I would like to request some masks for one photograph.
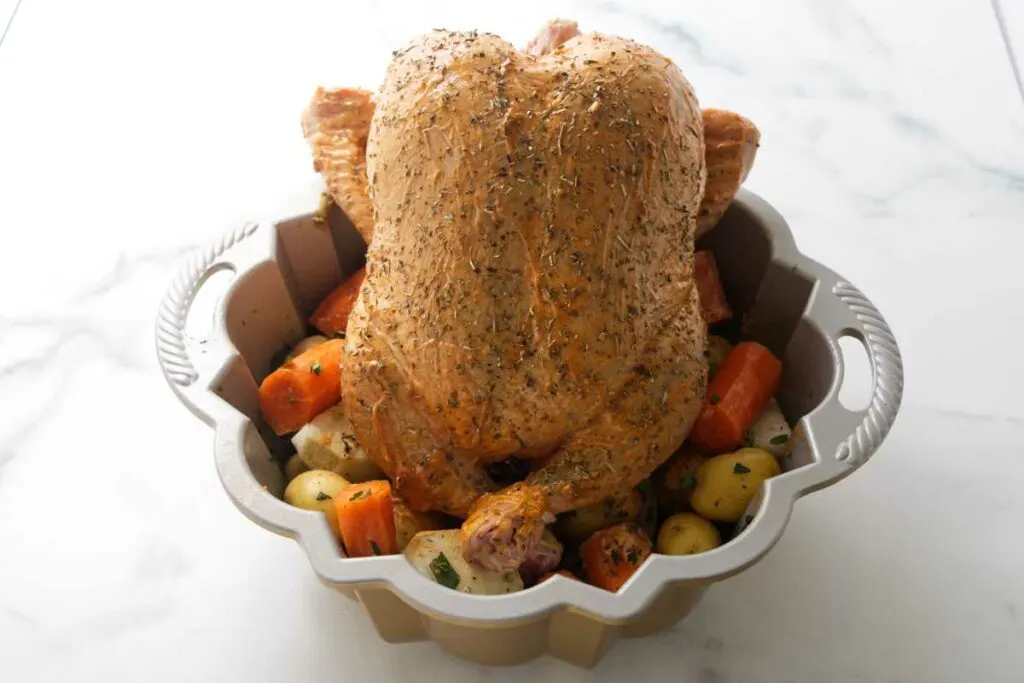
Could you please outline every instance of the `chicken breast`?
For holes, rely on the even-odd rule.
[[[478,567],[515,568],[535,550],[552,515],[601,500],[638,483],[682,443],[703,401],[705,331],[694,284],[693,241],[705,180],[703,124],[692,88],[671,60],[629,40],[593,34],[572,37],[559,50],[534,57],[493,35],[436,30],[396,53],[378,97],[367,139],[366,174],[373,215],[365,281],[348,326],[343,392],[344,408],[360,441],[413,509],[436,509],[468,518],[462,530],[464,555]],[[498,493],[483,466],[512,456],[547,459],[521,483]],[[324,140],[323,159],[337,152]]]

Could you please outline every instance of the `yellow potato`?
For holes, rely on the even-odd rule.
[[[656,549],[658,553],[669,555],[691,555],[709,551],[721,545],[721,539],[718,530],[712,523],[696,514],[688,513],[682,513],[671,516],[664,521],[658,533]]]
[[[289,358],[293,358],[318,345],[328,341],[328,338],[322,335],[314,335],[303,339],[292,348],[288,355]]]
[[[397,546],[399,553],[403,551],[414,536],[421,531],[438,530],[441,526],[440,520],[432,513],[413,512],[400,500],[396,498],[393,502],[393,513],[395,524]]]
[[[689,500],[696,486],[696,471],[702,464],[708,460],[707,456],[698,453],[689,446],[683,446],[663,465],[655,473],[653,478],[658,500],[658,509],[661,515],[686,511],[690,509]]]
[[[283,469],[286,481],[290,482],[292,480],[300,474],[309,470],[309,468],[297,453],[291,456],[285,464]]]
[[[336,538],[341,539],[340,531],[333,503],[333,496],[351,484],[340,475],[324,470],[312,470],[298,474],[287,486],[284,493],[284,501],[296,507],[308,510],[318,510],[324,513],[330,527]]]
[[[643,509],[643,496],[635,489],[623,494],[614,496],[597,503],[564,513],[556,523],[555,530],[560,538],[573,542],[583,542],[595,532],[619,523],[636,521]]]
[[[760,448],[742,448],[732,453],[722,454],[711,458],[701,465],[696,472],[697,485],[689,501],[693,510],[702,516],[713,521],[728,522],[738,521],[764,481],[779,474],[781,470],[773,455]]]
[[[727,340],[719,336],[709,334],[707,346],[704,352],[709,364],[709,374],[714,375],[731,351],[733,347]]]

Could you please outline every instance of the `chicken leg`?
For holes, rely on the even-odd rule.
[[[535,548],[547,523],[557,514],[607,499],[610,491],[627,490],[637,485],[678,448],[688,433],[696,416],[693,406],[702,403],[707,369],[703,354],[706,332],[695,312],[700,307],[695,286],[686,305],[661,333],[647,355],[645,364],[634,367],[634,375],[608,409],[588,427],[574,434],[543,466],[530,474],[525,481],[477,500],[461,530],[465,559],[484,569],[498,570],[516,568]]]

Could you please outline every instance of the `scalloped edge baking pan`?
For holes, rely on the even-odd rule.
[[[583,666],[593,666],[617,639],[662,631],[686,617],[709,586],[746,569],[766,554],[778,542],[798,498],[837,482],[864,464],[880,445],[895,420],[903,388],[902,360],[893,334],[877,309],[856,287],[798,251],[786,222],[767,202],[742,189],[720,224],[698,244],[715,252],[730,304],[745,317],[745,332],[784,359],[784,374],[778,400],[790,422],[796,424],[793,453],[783,465],[784,473],[768,481],[752,501],[733,539],[709,553],[684,557],[652,556],[617,594],[559,577],[523,592],[500,596],[477,596],[450,591],[421,577],[402,556],[342,559],[323,516],[281,502],[283,483],[279,462],[286,445],[263,426],[257,407],[257,384],[270,371],[275,352],[306,335],[306,316],[329,291],[361,265],[366,247],[342,213],[335,208],[326,222],[315,220],[313,212],[241,225],[192,257],[170,287],[159,309],[156,332],[158,358],[169,384],[186,406],[215,430],[214,460],[226,491],[240,511],[260,526],[300,542],[321,582],[361,601],[382,638],[393,643],[431,639],[456,656],[488,665],[512,665],[546,654]],[[864,411],[849,411],[837,401],[844,371],[838,340],[845,335],[863,342],[872,372],[871,401]],[[230,269],[235,275],[216,308],[214,329],[206,339],[187,336],[184,325],[193,300],[213,273]]]

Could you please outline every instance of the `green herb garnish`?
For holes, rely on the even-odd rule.
[[[734,465],[733,472],[735,474],[745,474],[751,472],[750,468],[746,466],[741,463],[737,463]]]
[[[371,551],[374,556],[378,556],[383,555],[379,547],[375,541],[370,540]]]
[[[322,491],[318,491],[316,496],[316,500],[318,501],[322,501],[331,499],[331,496],[327,494]]]
[[[622,556],[621,552],[617,549],[612,549],[610,555],[612,560],[614,564],[618,564],[622,562]]]
[[[780,445],[784,444],[788,442],[790,438],[788,434],[780,434],[770,439],[770,443],[774,445]]]
[[[314,362],[309,370],[316,375],[320,375],[322,371],[322,367],[320,362]]]
[[[744,523],[745,526],[750,524],[753,520],[754,516],[749,514],[745,516]]]
[[[459,585],[461,580],[459,575],[451,565],[444,553],[439,554],[429,565],[436,582],[446,587],[455,590]]]
[[[693,474],[687,473],[684,478],[682,482],[682,487],[684,490],[694,488],[696,484],[696,480]]]
[[[721,399],[720,398],[717,394],[712,394],[709,399],[709,403],[713,406],[718,404],[719,403]]]
[[[628,562],[632,565],[637,566],[639,559],[639,550],[636,548],[630,548],[627,552],[626,556]]]
[[[364,489],[365,490],[360,490],[351,495],[349,499],[350,502],[360,500],[368,496],[368,492]]]

